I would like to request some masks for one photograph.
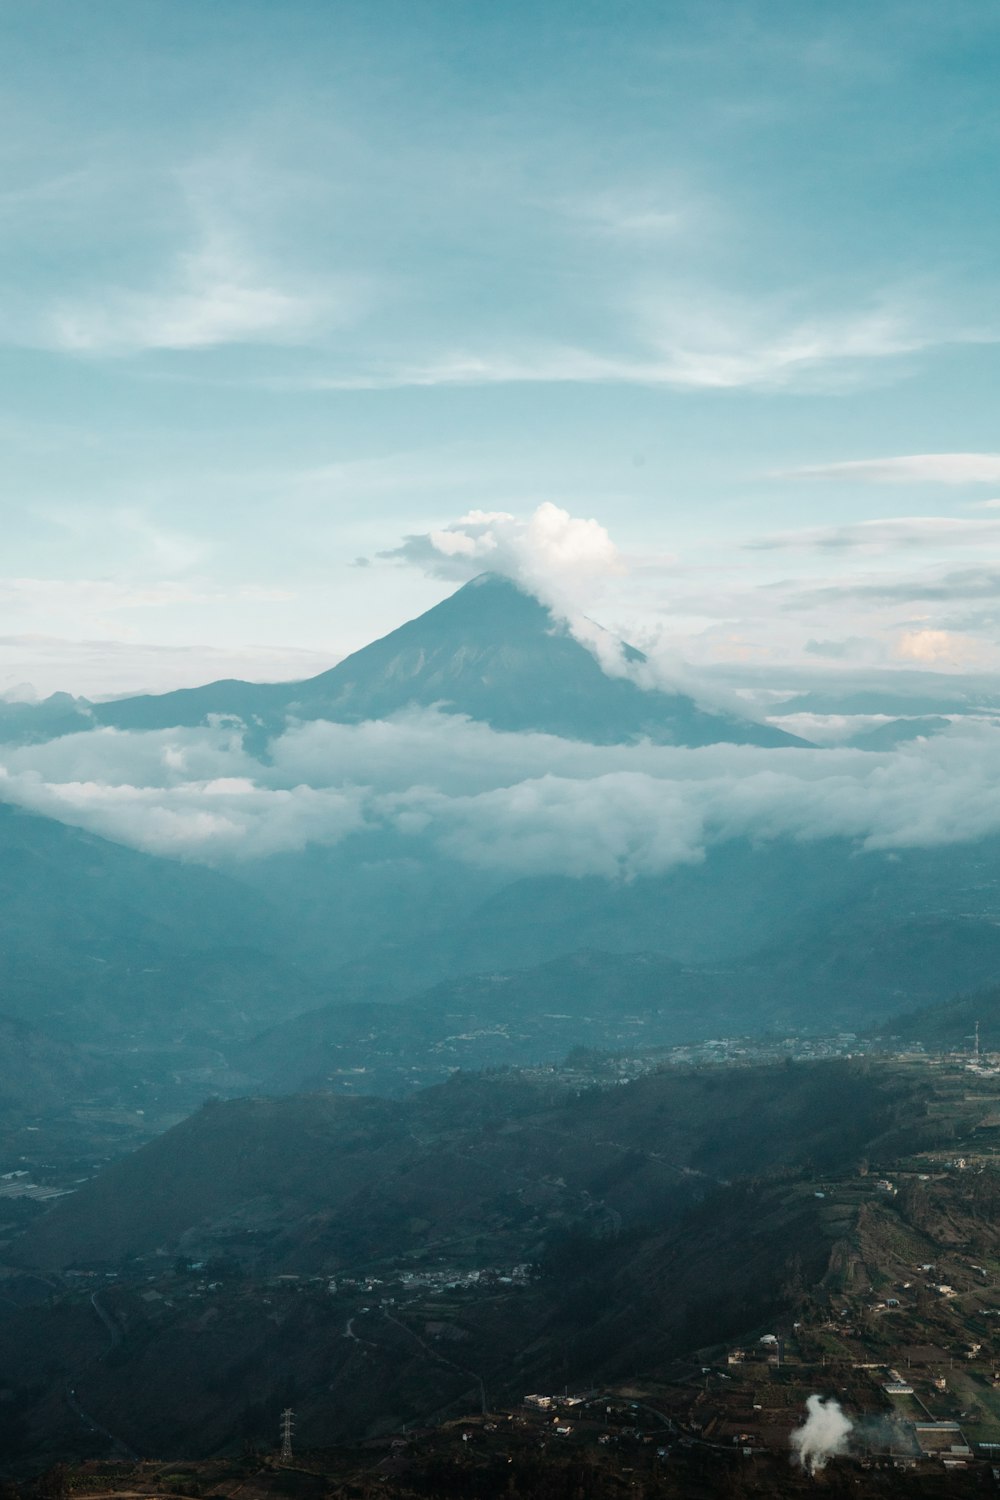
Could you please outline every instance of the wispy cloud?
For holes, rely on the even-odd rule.
[[[112,287],[74,301],[63,301],[50,310],[40,342],[63,352],[91,355],[125,355],[154,350],[196,350],[237,343],[296,343],[305,340],[328,318],[332,307],[327,297],[289,289],[263,271],[225,235],[213,233],[197,248],[178,255],[159,285],[143,289]]]
[[[27,632],[0,636],[0,686],[19,699],[45,696],[56,691],[70,691],[94,700],[144,692],[164,692],[222,678],[237,678],[255,681],[301,680],[325,670],[335,662],[338,653],[259,644],[224,646],[206,642],[190,645],[171,645],[135,639],[123,640],[107,633],[84,639]]]
[[[932,483],[954,485],[1000,482],[1000,453],[953,452],[920,454],[813,465],[782,471],[771,477],[825,479],[855,479],[865,483],[885,484],[902,483]]]
[[[804,528],[754,539],[744,545],[751,550],[787,550],[791,549],[893,551],[901,548],[987,546],[1000,543],[1000,520],[918,516],[876,519],[834,527]]]
[[[787,609],[810,609],[818,607],[841,606],[852,602],[882,606],[928,604],[996,597],[1000,590],[1000,568],[982,567],[904,577],[894,574],[856,577],[814,588],[796,588],[783,607]]]
[[[881,313],[840,320],[796,323],[768,331],[735,328],[724,320],[684,314],[679,307],[670,313],[662,307],[648,317],[645,346],[635,355],[610,354],[583,346],[525,344],[513,349],[482,352],[458,349],[427,360],[408,363],[385,362],[381,367],[308,379],[310,389],[363,390],[515,384],[609,384],[696,390],[784,389],[824,376],[849,385],[866,364],[918,352],[936,341]]]
[[[704,206],[695,204],[687,194],[678,194],[668,203],[662,192],[654,190],[626,192],[609,190],[562,200],[557,206],[571,220],[592,234],[638,245],[650,243],[657,244],[674,239],[704,217]]]

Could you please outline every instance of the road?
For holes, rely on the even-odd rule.
[[[118,1435],[112,1432],[82,1407],[77,1397],[75,1383],[67,1382],[64,1388],[64,1394],[67,1404],[89,1432],[100,1434],[109,1440],[114,1450],[133,1461],[139,1461],[140,1455]],[[96,1290],[89,1299],[93,1310],[109,1337],[108,1353],[122,1342],[122,1332],[108,1312],[101,1304]],[[99,1355],[81,1368],[73,1379],[78,1379],[91,1365],[105,1356]]]

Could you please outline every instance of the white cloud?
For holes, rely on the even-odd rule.
[[[923,628],[900,633],[895,645],[895,654],[899,659],[926,665],[970,666],[982,661],[984,656],[983,643],[966,635],[943,629]]]
[[[64,352],[97,355],[125,355],[151,350],[198,350],[231,343],[264,342],[275,343],[298,342],[314,332],[318,322],[327,321],[331,308],[326,299],[286,288],[264,273],[226,237],[215,232],[196,249],[180,254],[160,286],[141,290],[115,287],[78,302],[64,302],[51,309],[42,342]]]
[[[624,572],[618,551],[605,528],[595,520],[576,517],[551,502],[543,502],[526,520],[504,511],[472,511],[439,529],[406,537],[400,547],[381,553],[381,557],[413,563],[436,577],[465,581],[484,571],[497,572],[521,584],[550,604],[576,594],[581,585]]]
[[[510,875],[549,873],[630,878],[700,859],[711,845],[742,836],[759,840],[847,838],[868,849],[900,849],[974,840],[1000,832],[1000,729],[971,722],[890,752],[770,750],[724,744],[693,751],[650,745],[599,748],[539,735],[506,735],[455,717],[424,713],[360,726],[317,724],[292,728],[273,745],[273,765],[252,763],[231,729],[191,730],[139,735],[103,731],[3,753],[0,797],[148,851],[218,863],[302,848],[308,842],[333,843],[370,825],[429,842],[451,857]]]
[[[987,335],[922,328],[911,314],[888,305],[836,315],[800,316],[783,304],[746,301],[687,286],[655,290],[635,298],[626,310],[625,335],[634,345],[629,352],[599,350],[588,346],[523,341],[515,346],[481,349],[457,347],[424,359],[390,358],[365,370],[349,370],[306,380],[307,388],[352,390],[525,383],[620,384],[693,390],[782,389],[803,385],[856,383],[873,363],[912,354],[944,342],[984,341]]]
[[[595,520],[576,517],[550,502],[543,502],[525,521],[507,512],[472,511],[446,527],[406,537],[400,547],[379,554],[382,558],[411,562],[437,577],[468,580],[487,570],[510,578],[541,601],[594,656],[608,676],[627,676],[644,688],[664,687],[676,690],[651,663],[630,662],[619,639],[587,617],[583,611],[601,581],[624,574],[625,565],[606,529]]]
[[[193,781],[170,787],[141,787],[97,781],[47,783],[32,771],[12,777],[0,766],[0,798],[120,842],[161,855],[214,862],[265,857],[273,853],[302,849],[309,843],[334,843],[364,825],[360,794],[349,790],[298,788],[289,790],[264,788],[247,779],[222,777],[207,781]]]
[[[812,465],[785,471],[774,477],[793,478],[836,479],[843,478],[878,484],[907,483],[936,483],[950,485],[977,483],[995,483],[1000,481],[1000,453],[955,452],[922,454]]]

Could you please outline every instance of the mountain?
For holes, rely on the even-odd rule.
[[[319,1002],[322,993],[298,975],[293,963],[270,956],[285,943],[283,924],[264,896],[215,871],[128,849],[77,829],[0,803],[0,1013],[79,1040],[116,1039],[123,1046],[136,1034],[173,1038],[185,1026],[222,1034],[245,1033]]]
[[[0,1015],[0,1130],[9,1126],[11,1116],[24,1112],[30,1115],[64,1106],[68,1098],[107,1079],[111,1066],[95,1061],[79,1049],[9,1017]]]
[[[994,984],[948,999],[943,1003],[925,1006],[893,1016],[871,1030],[883,1036],[892,1037],[905,1044],[919,1044],[934,1050],[952,1049],[971,1054],[978,1025],[981,1053],[1000,1054],[1000,985]]]
[[[886,751],[919,738],[924,738],[945,732],[951,727],[951,720],[939,715],[931,716],[893,719],[855,734],[845,742],[853,748],[872,751]]]
[[[93,726],[90,703],[84,698],[75,698],[66,692],[58,692],[39,702],[25,702],[0,700],[0,744],[28,744],[42,742],[69,734],[81,732]]]
[[[669,1070],[644,1076],[620,1088],[589,1089],[507,1075],[459,1074],[402,1102],[315,1094],[215,1101],[95,1177],[34,1222],[18,1245],[14,1259],[25,1267],[54,1269],[183,1251],[199,1256],[234,1253],[248,1268],[333,1274],[355,1259],[405,1255],[476,1233],[487,1235],[492,1255],[537,1255],[546,1227],[609,1216],[637,1224],[673,1205],[678,1186],[699,1196],[713,1183],[793,1165],[847,1160],[890,1126],[924,1117],[915,1086],[887,1070],[834,1062],[713,1072]],[[549,1185],[542,1212],[522,1212],[539,1180]]]
[[[783,731],[726,713],[705,711],[687,694],[643,689],[627,678],[607,676],[593,655],[536,599],[502,576],[484,574],[432,609],[313,678],[294,684],[254,684],[230,680],[156,696],[143,696],[92,706],[93,719],[102,724],[136,730],[201,724],[212,714],[234,715],[260,730],[279,732],[287,716],[352,723],[385,718],[408,707],[440,707],[506,731],[537,731],[598,744],[623,743],[646,737],[656,742],[693,746],[724,742],[780,747],[806,743]],[[626,660],[644,662],[642,653],[625,645]]]
[[[947,1001],[955,990],[1000,980],[1000,932],[989,918],[929,916],[897,920],[861,902],[808,924],[803,935],[726,965],[682,966],[659,952],[626,953],[579,950],[538,965],[461,974],[392,1004],[345,1000],[355,969],[334,983],[338,1001],[292,1017],[226,1050],[237,1075],[268,1094],[314,1088],[356,1093],[403,1094],[416,1084],[439,1081],[455,1068],[523,1067],[558,1062],[578,1046],[627,1053],[704,1041],[710,1037],[864,1030],[877,1020],[879,1030],[901,1036],[946,1041],[967,1035],[981,1014],[984,1043],[995,1037],[999,990],[958,1004]],[[933,1014],[886,1020],[900,1005],[945,1000]]]
[[[536,967],[464,976],[438,984],[404,1004],[332,1004],[300,1015],[230,1049],[228,1057],[239,1074],[267,1093],[317,1088],[401,1094],[417,1083],[442,1081],[453,1070],[528,1066],[557,1063],[578,1045],[601,1050],[632,1050],[682,1043],[732,1029],[747,1020],[737,983],[684,968],[658,953],[620,954],[581,951]]]

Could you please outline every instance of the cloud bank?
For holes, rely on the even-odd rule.
[[[649,745],[600,747],[538,734],[505,734],[454,716],[418,712],[360,725],[320,723],[291,727],[273,743],[271,764],[256,762],[232,727],[137,734],[104,729],[0,753],[0,799],[150,852],[218,864],[300,849],[311,843],[331,845],[372,830],[506,876],[549,874],[631,879],[701,860],[712,846],[733,839],[847,839],[870,851],[961,843],[1000,833],[1000,729],[972,722],[884,754],[841,748],[787,751],[724,744],[695,750]]]

